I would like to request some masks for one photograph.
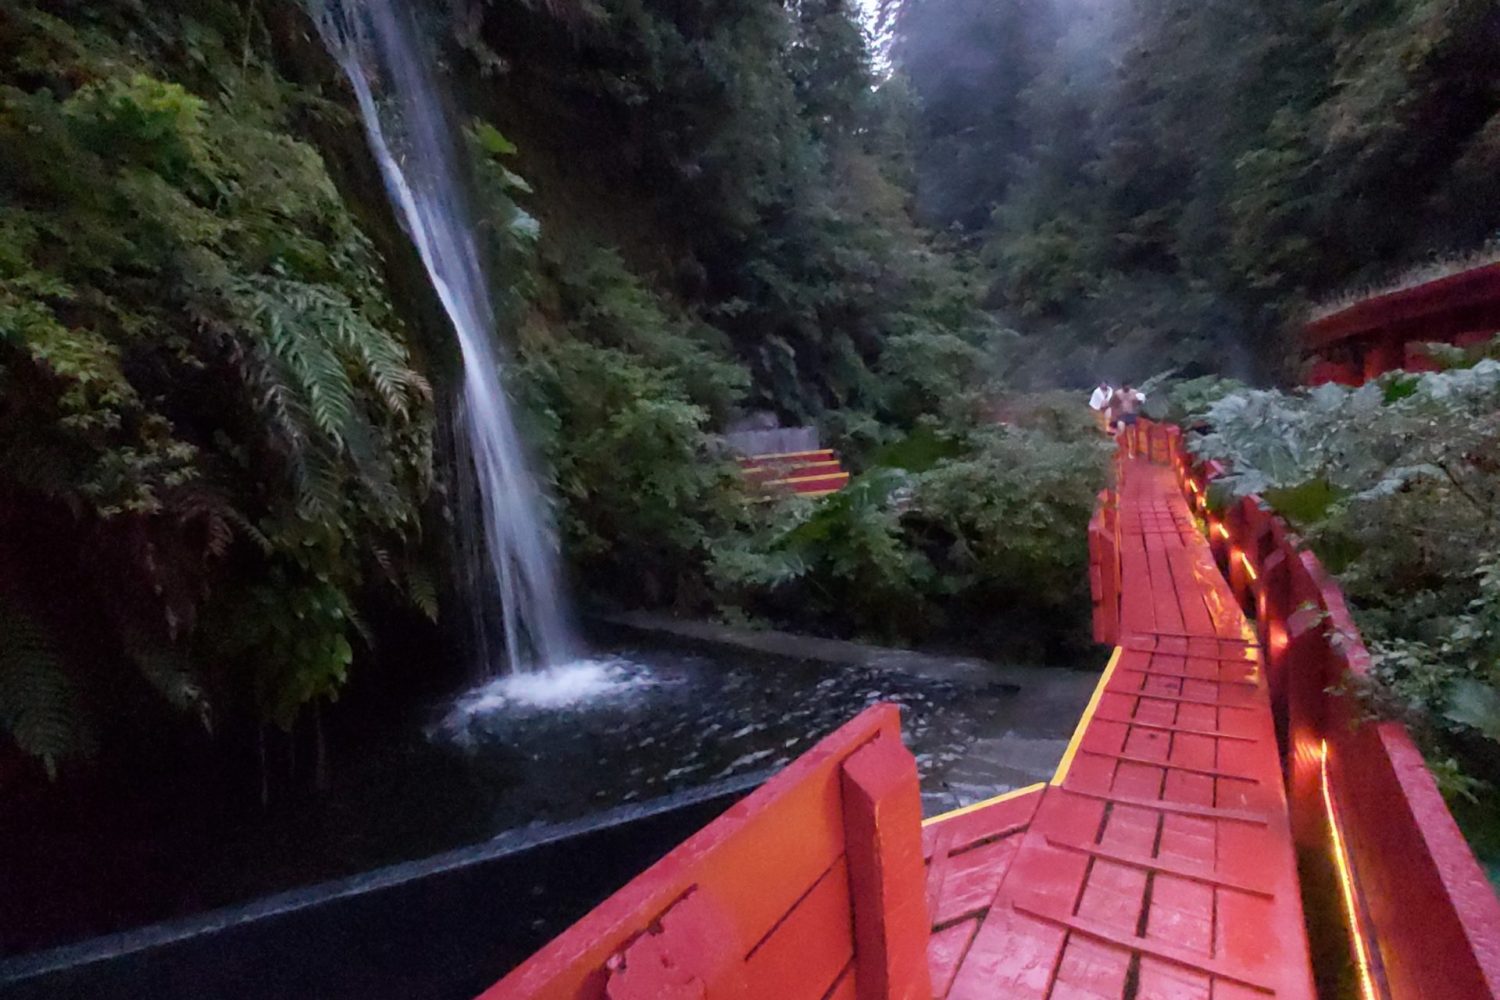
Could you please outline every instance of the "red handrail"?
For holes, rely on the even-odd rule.
[[[1224,467],[1190,455],[1176,426],[1142,423],[1135,432],[1135,446],[1156,461],[1171,462],[1190,504],[1204,520],[1209,539],[1239,601],[1254,617],[1263,649],[1284,758],[1294,833],[1300,847],[1333,852],[1354,927],[1355,958],[1365,995],[1399,998],[1474,998],[1500,996],[1500,901],[1452,816],[1406,727],[1394,721],[1368,721],[1355,696],[1343,689],[1347,676],[1368,677],[1371,661],[1339,586],[1311,551],[1259,497],[1244,498],[1220,513],[1210,510],[1206,491]]]

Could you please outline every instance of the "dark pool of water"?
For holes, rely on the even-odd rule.
[[[974,670],[956,679],[903,669],[829,665],[744,653],[703,654],[683,647],[624,645],[605,653],[598,673],[583,684],[601,689],[585,700],[568,700],[569,687],[540,692],[488,691],[420,706],[398,722],[333,743],[331,789],[261,810],[257,806],[209,815],[189,794],[162,804],[130,834],[101,838],[99,829],[48,830],[5,860],[0,877],[14,891],[0,928],[0,952],[16,953],[192,913],[473,843],[532,824],[574,819],[600,810],[783,765],[871,703],[888,700],[902,706],[904,738],[916,754],[925,784],[939,785],[975,741],[1005,729],[1024,706],[1012,687]],[[1065,736],[1077,708],[1064,710],[1054,724]]]
[[[497,830],[532,821],[570,818],[603,805],[641,800],[762,769],[781,767],[870,704],[889,701],[902,707],[903,735],[926,779],[942,773],[1014,698],[1015,689],[979,678],[966,682],[891,669],[829,665],[739,654],[729,658],[676,650],[625,647],[605,662],[605,690],[580,703],[548,707],[510,700],[460,720],[455,712],[429,729],[431,737],[462,757],[464,767],[514,782],[489,814]]]

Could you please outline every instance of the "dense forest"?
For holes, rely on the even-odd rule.
[[[1263,381],[1296,376],[1290,335],[1310,304],[1438,257],[1484,250],[1500,233],[1500,11],[1487,0],[892,0],[867,13],[838,0],[459,0],[415,6],[456,102],[502,315],[509,383],[550,487],[572,585],[596,608],[636,606],[899,643],[1021,641],[1040,659],[1078,646],[1088,610],[1084,529],[1109,456],[1077,399],[1047,391],[1174,370]],[[128,770],[209,746],[257,763],[243,793],[275,798],[265,761],[291,785],[327,780],[296,747],[319,741],[323,715],[351,687],[444,685],[467,671],[454,553],[454,339],[368,156],[349,87],[321,45],[309,10],[291,0],[199,0],[178,4],[21,0],[0,7],[0,727],[0,786],[37,791],[105,766]],[[827,499],[762,502],[739,477],[721,436],[735,419],[767,411],[786,425],[814,424],[857,475],[849,488]]]
[[[895,57],[921,107],[915,155],[919,215],[928,225],[952,231],[984,259],[988,305],[1038,347],[1023,376],[1038,381],[1140,378],[1166,367],[1258,378],[1295,376],[1291,334],[1310,304],[1365,286],[1377,286],[1408,267],[1480,249],[1500,232],[1493,177],[1500,162],[1500,10],[1486,0],[1253,0],[1142,0],[1125,4],[1105,0],[907,0],[884,9],[896,35]]]

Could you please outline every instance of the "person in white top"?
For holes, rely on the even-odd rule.
[[[1101,432],[1108,433],[1112,427],[1111,412],[1111,406],[1115,391],[1107,381],[1101,380],[1093,392],[1089,400],[1089,407],[1095,411],[1097,423]]]

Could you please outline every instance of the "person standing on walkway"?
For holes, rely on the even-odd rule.
[[[1109,433],[1111,425],[1111,403],[1115,394],[1114,390],[1107,380],[1101,380],[1090,396],[1089,405],[1094,412],[1097,425],[1102,433]]]
[[[1133,457],[1136,451],[1135,431],[1139,418],[1140,408],[1146,398],[1129,384],[1124,384],[1114,395],[1112,401],[1112,408],[1118,419],[1123,433],[1127,435],[1128,452]]]

